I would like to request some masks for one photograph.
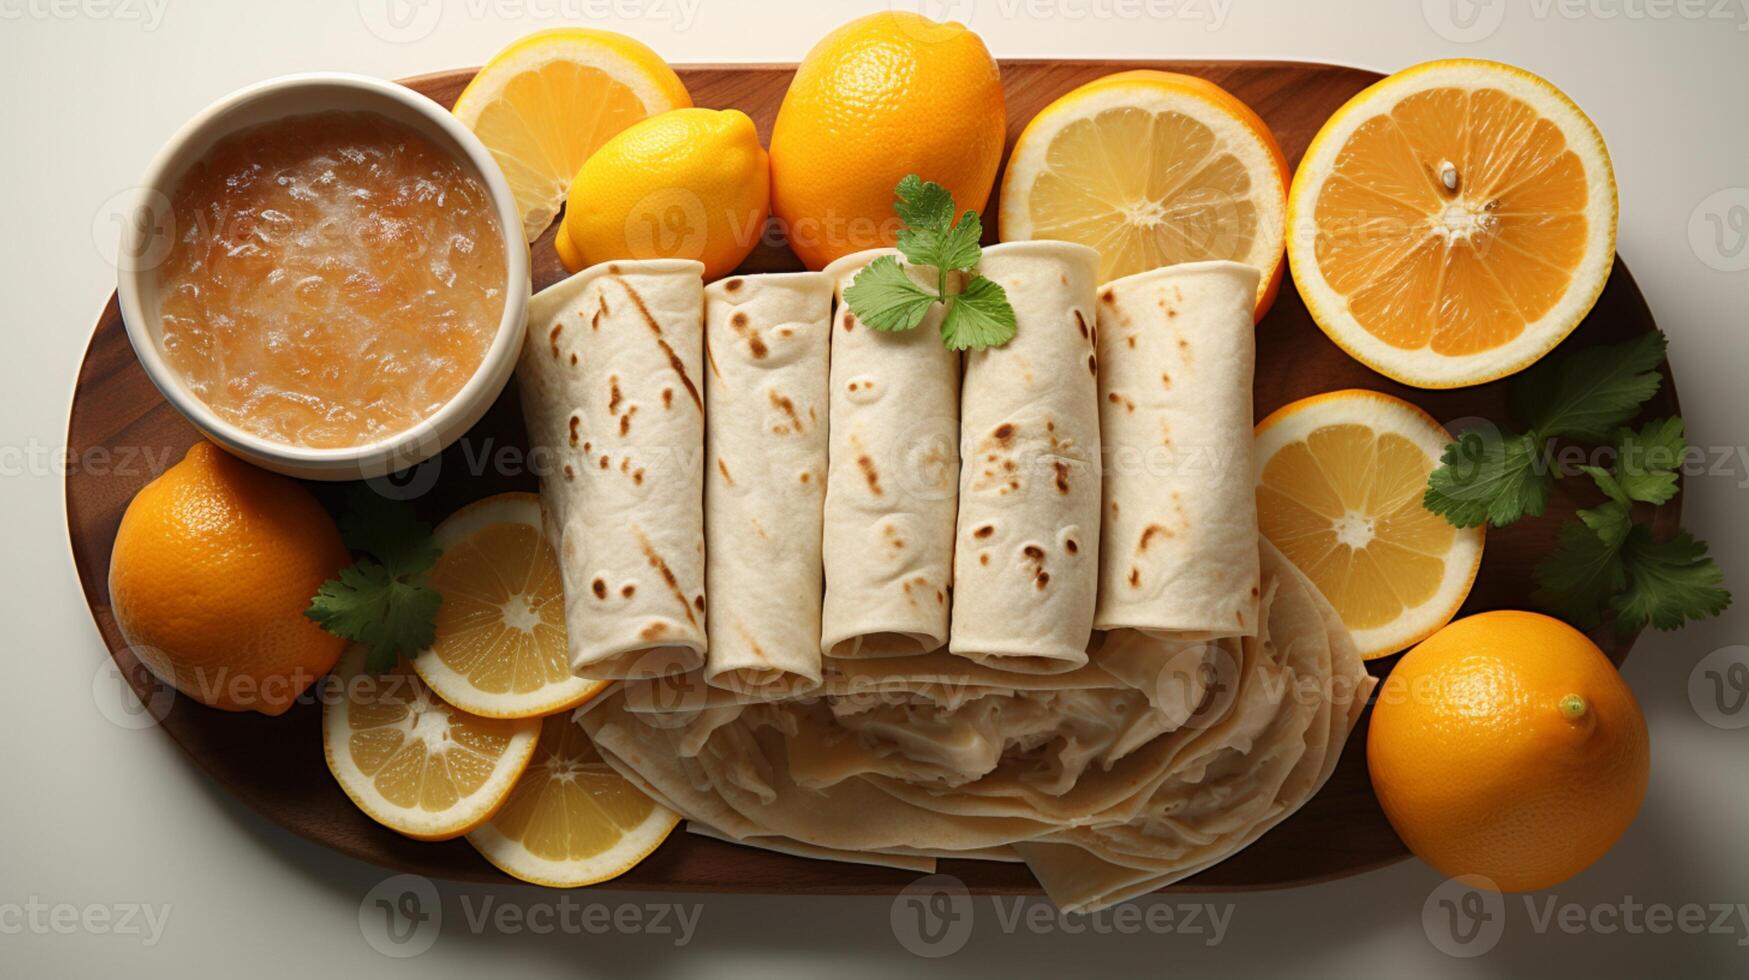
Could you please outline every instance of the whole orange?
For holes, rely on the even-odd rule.
[[[1530,891],[1557,885],[1599,860],[1628,827],[1642,802],[1648,779],[1649,753],[1646,725],[1632,692],[1602,651],[1579,631],[1556,619],[1530,612],[1496,610],[1455,621],[1406,653],[1380,688],[1368,735],[1368,762],[1375,792],[1390,822],[1412,852],[1447,876],[1482,875],[1504,891]]]
[[[262,471],[203,441],[191,447],[182,460],[139,491],[123,516],[112,551],[109,580],[111,602],[118,627],[144,664],[182,693],[212,707],[277,715],[289,708],[306,687],[331,669],[346,644],[302,615],[318,587],[351,560],[334,521],[307,490],[291,480]]]
[[[772,206],[795,253],[809,268],[820,269],[834,259],[867,248],[894,245],[899,224],[892,208],[896,184],[910,173],[948,188],[959,211],[984,209],[1001,158],[1006,120],[999,69],[979,37],[958,22],[940,23],[904,10],[871,14],[837,28],[814,46],[800,65],[781,106],[771,135]]]

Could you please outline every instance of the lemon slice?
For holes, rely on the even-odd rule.
[[[659,846],[678,823],[679,816],[651,800],[603,762],[571,712],[549,716],[543,723],[537,756],[517,784],[508,801],[491,821],[468,835],[468,841],[495,866],[521,880],[554,887],[577,887],[611,879],[631,869]]]
[[[526,238],[532,242],[542,234],[559,211],[569,185],[590,154],[625,127],[657,113],[691,105],[691,99],[679,78],[654,51],[632,38],[612,32],[582,28],[560,28],[528,35],[502,50],[483,67],[455,101],[453,114],[476,134],[500,165],[523,215]]]
[[[443,840],[461,836],[488,820],[508,796],[532,756],[540,729],[539,720],[495,720],[466,714],[437,698],[402,661],[391,671],[373,675],[364,672],[365,647],[355,644],[343,654],[334,673],[328,677],[323,714],[324,751],[330,771],[353,802],[374,820],[405,835],[422,840]]]
[[[1001,240],[1060,239],[1089,245],[1100,251],[1102,281],[1181,262],[1227,258],[1261,269],[1257,317],[1266,312],[1281,283],[1288,166],[1270,130],[1252,110],[1220,87],[1199,78],[1154,69],[1116,73],[1077,88],[1042,110],[1021,134],[1010,157],[1000,196]]]
[[[1441,389],[1485,382],[1522,370],[1560,343],[1590,311],[1608,279],[1615,253],[1617,194],[1610,158],[1597,128],[1567,96],[1540,77],[1503,64],[1475,59],[1430,62],[1392,75],[1363,91],[1335,113],[1314,138],[1295,176],[1288,214],[1290,259],[1297,287],[1315,321],[1333,341],[1374,370],[1407,384]]]
[[[562,577],[554,551],[543,535],[539,496],[531,493],[505,493],[476,502],[449,516],[434,532],[434,542],[443,550],[429,581],[443,599],[436,618],[436,640],[411,660],[415,672],[445,701],[470,713],[492,718],[527,718],[571,709],[599,693],[610,682],[574,677],[569,666]]]
[[[1421,505],[1427,479],[1451,437],[1434,419],[1408,402],[1375,392],[1355,389],[1308,397],[1280,408],[1260,423],[1256,429],[1257,503],[1260,528],[1264,536],[1317,585],[1348,626],[1363,656],[1370,659],[1400,651],[1426,638],[1450,620],[1465,600],[1475,579],[1483,548],[1483,528],[1457,529]]]

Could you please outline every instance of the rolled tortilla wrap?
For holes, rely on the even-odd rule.
[[[562,561],[572,668],[581,676],[610,679],[664,675],[701,666],[707,645],[702,491],[703,417],[702,372],[703,266],[690,260],[617,261],[593,266],[537,294],[530,302],[528,336],[517,372],[531,452],[540,465],[547,531]]]
[[[734,277],[713,284],[705,290],[706,361],[706,460],[705,481],[706,587],[713,605],[707,626],[709,645],[705,677],[712,686],[770,699],[806,694],[821,682],[822,510],[827,467],[827,396],[833,281],[822,272]]]
[[[1258,626],[1259,577],[1256,510],[1252,493],[1252,387],[1257,269],[1234,262],[1214,261],[1171,266],[1117,279],[1100,289],[1098,308],[1099,385],[1104,471],[1097,630],[1130,628],[1177,640],[1254,634]]]
[[[1061,241],[1003,243],[985,250],[979,272],[1003,286],[1017,317],[1016,335],[1004,346],[968,353],[961,400],[961,474],[950,651],[988,665],[1023,672],[1066,672],[1086,663],[1097,588],[1100,505],[1100,443],[1094,322],[1098,253],[1090,248]]]
[[[939,307],[915,330],[889,334],[866,328],[842,302],[843,291],[869,262],[893,249],[861,251],[830,264],[823,272],[833,279],[839,302],[832,325],[829,428],[830,451],[823,548],[826,588],[820,645],[827,656],[841,658],[902,656],[934,651],[947,642],[953,571],[953,544],[959,465],[958,445],[960,358],[941,343]]]

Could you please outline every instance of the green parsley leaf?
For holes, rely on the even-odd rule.
[[[1648,422],[1637,431],[1625,428],[1618,431],[1616,442],[1617,456],[1616,473],[1619,484],[1626,498],[1657,505],[1672,499],[1678,491],[1678,470],[1687,451],[1683,421],[1679,416]]]
[[[981,257],[982,224],[977,211],[967,210],[955,222],[953,197],[944,187],[911,174],[898,182],[894,207],[906,226],[897,234],[899,250],[912,268],[932,268],[935,272],[935,289],[917,282],[895,258],[884,255],[860,271],[843,294],[846,305],[865,324],[879,332],[909,331],[922,322],[937,302],[945,306],[940,329],[944,345],[953,350],[980,350],[1005,343],[1016,333],[1016,314],[999,284],[974,274]],[[965,286],[956,292],[949,285],[965,279]]]
[[[340,571],[338,578],[321,583],[304,615],[330,633],[370,646],[365,668],[372,673],[390,670],[399,657],[425,649],[435,641],[435,618],[442,597],[424,582],[442,551],[433,543],[430,526],[417,520],[408,504],[389,501],[362,484],[350,488],[339,524],[349,549],[367,554]]]
[[[1446,447],[1439,466],[1432,471],[1423,499],[1424,508],[1443,516],[1456,527],[1469,528],[1487,522],[1504,527],[1527,515],[1538,516],[1544,512],[1553,484],[1553,476],[1537,452],[1543,445],[1529,434],[1492,437],[1470,430]]]
[[[876,259],[857,275],[850,286],[845,289],[844,300],[864,325],[879,331],[890,332],[910,330],[920,324],[937,300],[937,296],[916,284],[893,256],[888,255]]]
[[[980,240],[982,236],[981,222],[976,212],[967,211],[957,224],[949,228],[922,228],[901,230],[898,237],[898,247],[912,265],[933,267],[940,271],[970,269],[976,266],[981,256]]]
[[[1558,548],[1532,570],[1537,587],[1532,593],[1532,600],[1552,613],[1582,629],[1589,629],[1601,622],[1601,612],[1606,602],[1626,585],[1626,575],[1619,554],[1621,547],[1609,545],[1585,523],[1567,522],[1558,530]]]
[[[1625,631],[1637,630],[1649,624],[1660,630],[1676,629],[1688,621],[1717,615],[1730,605],[1731,595],[1722,587],[1723,575],[1716,563],[1707,556],[1707,546],[1682,529],[1665,542],[1654,541],[1649,527],[1636,524],[1621,551],[1627,579],[1626,590],[1610,599],[1618,618],[1618,627]]]
[[[1666,342],[1663,333],[1654,330],[1621,344],[1589,348],[1564,357],[1541,361],[1513,382],[1510,393],[1513,412],[1520,422],[1543,438],[1569,438],[1592,442],[1609,441],[1615,428],[1634,416],[1642,405],[1658,391],[1662,380],[1657,370],[1664,360]]]
[[[1598,536],[1605,546],[1611,549],[1619,549],[1625,541],[1632,526],[1630,505],[1624,501],[1610,500],[1595,508],[1578,510],[1576,515],[1581,523]]]
[[[896,187],[897,202],[893,205],[896,213],[907,226],[914,229],[942,229],[953,223],[954,203],[951,193],[942,185],[922,180],[917,174],[911,174],[902,179]]]
[[[942,336],[947,347],[954,350],[980,350],[1005,343],[1014,336],[1016,329],[1015,313],[1001,284],[987,278],[977,277],[970,281],[961,292],[951,297],[941,327]]]
[[[363,482],[348,487],[344,509],[338,523],[344,541],[351,550],[371,554],[384,564],[392,576],[399,577],[425,571],[433,566],[441,552],[433,543],[431,526],[417,519],[411,507],[382,496]]]

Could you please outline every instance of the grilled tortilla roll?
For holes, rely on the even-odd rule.
[[[940,648],[947,641],[952,588],[954,527],[958,479],[959,355],[943,347],[939,334],[940,309],[933,311],[918,328],[900,333],[881,333],[862,325],[842,301],[843,291],[868,263],[894,249],[861,251],[832,263],[823,272],[833,279],[839,302],[832,324],[829,429],[830,448],[823,549],[826,587],[820,647],[833,658],[888,657],[926,653]]]
[[[1257,269],[1233,262],[1217,261],[1177,265],[1125,277],[1101,287],[1098,306],[1101,428],[1105,463],[1097,630],[1131,628],[1179,640],[1255,634],[1258,627],[1258,528],[1252,486],[1252,385]]]
[[[690,260],[610,262],[588,268],[534,296],[529,306],[529,331],[517,373],[531,450],[541,469],[547,530],[559,555],[564,578],[571,665],[580,676],[612,679],[669,674],[701,666],[707,646],[702,481],[704,423],[702,390],[703,306],[702,264]]]
[[[1047,673],[1072,670],[1086,663],[1097,586],[1100,507],[1100,440],[1094,326],[1098,252],[1085,246],[1053,241],[1005,243],[985,249],[979,271],[1002,286],[1017,315],[1016,335],[1005,345],[968,353],[961,399],[962,457],[950,652],[1011,671]]]
[[[713,686],[768,700],[799,695],[816,688],[821,682],[822,512],[827,468],[828,378],[832,280],[822,272],[731,277],[706,288],[706,448],[705,475],[706,587],[712,602],[705,679]]]

